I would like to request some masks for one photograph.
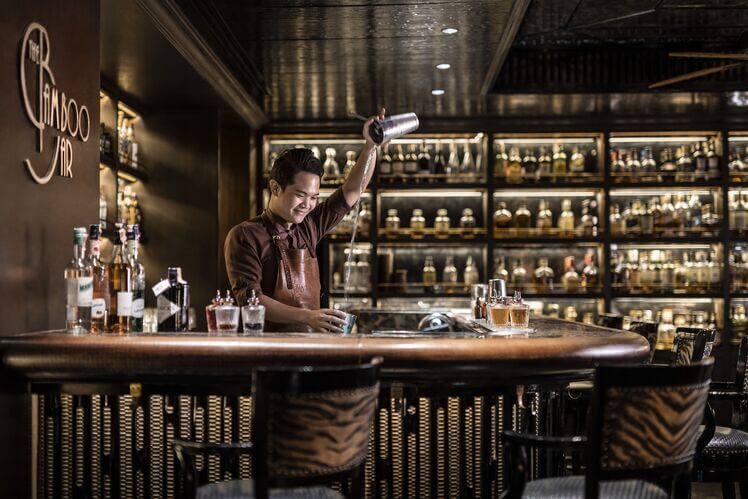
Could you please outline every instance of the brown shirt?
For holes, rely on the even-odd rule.
[[[258,296],[262,294],[273,297],[276,283],[278,268],[277,254],[270,235],[259,216],[232,227],[226,238],[224,249],[227,272],[234,296],[240,305],[245,304],[250,290],[255,290]],[[342,188],[338,188],[327,200],[317,205],[300,224],[294,224],[288,230],[284,224],[273,221],[280,236],[288,241],[288,249],[307,249],[314,257],[317,243],[334,228],[352,208],[346,203]]]

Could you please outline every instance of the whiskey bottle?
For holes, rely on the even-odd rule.
[[[511,212],[507,208],[506,202],[501,201],[498,205],[498,208],[495,212],[493,217],[495,229],[501,231],[505,231],[509,229],[513,223],[512,216]]]
[[[356,155],[355,151],[350,150],[346,152],[346,162],[344,168],[343,175],[346,179],[351,170],[355,167],[356,161]]]
[[[358,224],[357,230],[361,237],[366,238],[370,237],[371,226],[372,216],[369,203],[364,202],[361,209],[359,213]]]
[[[540,235],[549,233],[553,226],[553,219],[552,212],[549,208],[548,201],[542,199],[539,203],[539,209],[536,222],[536,226]]]
[[[476,167],[471,151],[471,147],[469,143],[465,143],[463,147],[464,152],[462,161],[460,165],[460,174],[472,174],[476,172]]]
[[[651,181],[652,180],[656,180],[656,176],[654,175],[657,171],[657,165],[654,159],[651,147],[646,147],[642,152],[641,169],[646,175],[645,180]]]
[[[548,293],[552,291],[554,286],[554,271],[548,264],[548,258],[540,258],[538,261],[538,265],[533,274],[536,292],[541,293]]]
[[[625,170],[631,174],[633,178],[640,178],[641,164],[639,160],[639,153],[637,149],[632,149],[629,154],[625,167]]]
[[[453,257],[448,256],[446,260],[445,266],[443,270],[443,277],[442,281],[445,285],[445,289],[449,292],[455,292],[455,286],[458,282],[458,273],[454,261]]]
[[[445,174],[445,162],[444,157],[442,153],[442,148],[441,143],[437,140],[435,147],[435,154],[433,168],[433,173],[437,175],[441,175]]]
[[[526,288],[528,283],[528,275],[527,270],[524,266],[522,259],[516,260],[514,268],[512,270],[511,281],[515,291],[519,291],[523,292]]]
[[[392,158],[390,154],[390,147],[389,145],[385,147],[383,155],[379,165],[379,172],[380,176],[388,176],[392,174]]]
[[[522,229],[526,229],[530,227],[531,219],[531,214],[527,207],[527,202],[520,202],[517,210],[515,213],[514,218],[516,227]]]
[[[323,182],[331,182],[335,181],[340,174],[339,166],[336,160],[336,150],[333,148],[327,148],[325,151],[326,157],[325,161],[323,165]]]
[[[626,231],[626,223],[620,212],[620,205],[614,204],[611,208],[610,221],[610,225],[611,235],[615,237],[624,235]]]
[[[577,146],[575,146],[569,162],[569,173],[583,173],[585,169],[585,158]]]
[[[434,227],[435,229],[435,236],[438,238],[445,239],[449,237],[450,223],[450,219],[448,215],[448,211],[445,209],[438,209]]]
[[[505,258],[502,256],[498,256],[495,258],[494,273],[494,279],[501,279],[508,283],[509,281],[509,274],[506,268],[505,262]]]
[[[575,222],[574,215],[572,208],[571,200],[565,198],[562,202],[562,211],[559,217],[558,224],[562,237],[570,237],[574,235],[575,227]]]
[[[447,162],[446,169],[447,177],[446,182],[459,182],[460,164],[458,150],[457,145],[453,140],[450,144],[450,153],[449,158]]]
[[[705,152],[707,148],[704,142],[703,148],[696,144],[692,146],[692,161],[695,167],[695,173],[694,180],[708,180],[708,171],[707,160]]]
[[[621,160],[622,156],[618,149],[611,149],[610,153],[611,161],[611,173],[615,176],[619,175],[624,173],[625,167],[625,162]]]
[[[122,334],[130,332],[132,316],[132,270],[124,254],[123,245],[124,231],[119,225],[117,236],[114,241],[114,254],[108,269],[109,279],[109,287],[111,292],[110,307],[108,315],[110,333]]]
[[[688,271],[685,263],[687,260],[686,253],[683,253],[683,259],[675,258],[674,262],[673,285],[673,291],[676,293],[685,293],[688,288]]]
[[[399,232],[400,226],[400,219],[398,215],[397,209],[388,209],[386,220],[385,218],[385,232],[388,237],[393,238],[397,237]]]
[[[419,170],[418,157],[416,153],[415,144],[412,143],[408,145],[408,151],[405,156],[404,170],[406,174],[410,175],[417,174]]]
[[[565,258],[564,263],[565,272],[562,278],[562,282],[564,289],[567,293],[573,293],[578,292],[581,286],[581,279],[575,268],[574,256],[569,256]]]
[[[64,277],[66,284],[66,330],[77,334],[87,332],[91,329],[91,319],[93,295],[93,284],[92,269],[85,260],[85,243],[87,232],[85,227],[75,227],[74,232],[73,258],[64,269]]]
[[[506,169],[508,161],[508,156],[506,152],[505,144],[503,142],[499,142],[497,152],[495,156],[494,165],[494,175],[497,177],[506,177]]]
[[[536,176],[539,182],[546,178],[551,174],[552,170],[552,160],[546,149],[542,146],[540,150],[540,155],[538,159],[538,171]]]
[[[712,292],[720,289],[721,278],[722,268],[718,259],[716,251],[712,250],[709,255],[709,259],[707,263],[708,276],[708,290]]]
[[[522,168],[522,162],[518,148],[512,148],[508,161],[506,169],[506,179],[507,183],[517,184],[523,182],[524,174]]]
[[[431,173],[431,157],[428,151],[428,148],[425,140],[423,140],[421,144],[419,153],[418,158],[418,173],[425,175]]]
[[[417,208],[413,210],[410,222],[411,235],[413,239],[421,239],[425,236],[426,221],[423,215],[422,209]]]
[[[666,182],[672,182],[675,180],[677,173],[677,166],[673,159],[673,154],[671,148],[664,148],[660,154],[660,180]]]
[[[559,176],[566,176],[568,169],[567,160],[567,156],[562,144],[558,144],[554,146],[554,152],[552,160],[552,171],[554,180]]]
[[[677,227],[678,222],[675,215],[675,211],[672,202],[672,198],[670,194],[661,195],[660,213],[661,227],[666,234],[671,232],[672,228]]]
[[[469,289],[471,285],[476,284],[480,281],[478,268],[474,263],[472,256],[468,256],[466,264],[464,271],[464,280],[465,286]]]
[[[582,203],[582,216],[580,220],[580,230],[581,234],[586,237],[592,237],[597,236],[597,228],[598,222],[597,217],[594,213],[596,209],[596,202],[591,199],[584,199]]]
[[[475,234],[472,229],[476,228],[476,220],[473,214],[473,210],[470,208],[464,208],[460,220],[460,228],[464,230],[461,237],[468,239],[475,237]]]
[[[683,182],[691,182],[694,178],[694,167],[693,162],[685,147],[679,147],[677,153],[678,155],[676,181]]]
[[[524,174],[527,179],[531,182],[536,182],[538,179],[538,161],[532,149],[530,148],[525,151],[525,155],[523,159],[523,164]]]
[[[679,230],[677,234],[682,236],[686,234],[686,231],[689,226],[688,211],[688,206],[686,202],[682,193],[678,193],[676,196],[676,201],[674,207],[674,211],[676,223]]]
[[[599,290],[600,284],[598,267],[595,264],[594,254],[591,251],[585,254],[584,260],[585,264],[582,271],[582,285],[587,292],[594,292]]]
[[[107,320],[110,298],[108,270],[106,265],[100,259],[100,226],[96,224],[89,225],[88,249],[87,260],[86,265],[91,267],[93,289],[92,293],[91,324],[90,331],[93,333],[107,333]]]
[[[748,202],[743,191],[738,191],[736,198],[737,200],[734,210],[734,230],[739,234],[744,234],[748,229]]]
[[[133,225],[128,230],[126,236],[126,248],[128,263],[131,269],[132,277],[132,309],[131,332],[143,332],[143,320],[145,304],[146,276],[144,267],[139,260],[138,254],[139,250],[139,231],[137,225]]]
[[[433,291],[434,287],[437,282],[437,275],[432,256],[426,256],[424,264],[422,271],[422,278],[426,291]]]
[[[708,178],[711,180],[715,180],[720,178],[719,156],[715,153],[715,145],[713,140],[710,140],[708,144],[708,150],[706,154],[707,163],[708,171]]]
[[[703,236],[710,237],[716,236],[719,234],[721,222],[719,217],[713,210],[711,204],[705,204],[701,206],[700,224],[703,229]]]
[[[661,266],[660,277],[661,288],[664,293],[669,293],[673,292],[675,267],[674,264],[671,251],[667,250],[665,253],[664,259]]]
[[[654,235],[654,223],[653,208],[651,200],[647,208],[643,210],[643,212],[640,218],[640,226],[641,234],[646,235]]]
[[[403,148],[402,144],[396,144],[396,151],[392,158],[392,174],[395,176],[402,176],[405,172],[405,164],[406,160],[405,155],[403,152]]]
[[[167,276],[168,286],[157,298],[158,332],[180,332],[187,331],[189,326],[188,317],[189,301],[189,285],[182,277],[182,271],[180,267],[169,267]]]

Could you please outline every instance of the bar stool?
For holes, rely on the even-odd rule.
[[[741,496],[748,498],[748,432],[748,373],[745,366],[748,355],[748,337],[744,337],[740,345],[734,380],[733,382],[712,382],[709,393],[709,399],[719,401],[733,401],[731,427],[716,426],[712,430],[707,427],[706,431],[713,431],[713,437],[697,459],[694,472],[694,480],[701,482],[721,482],[723,498],[735,498],[734,482],[738,482]]]
[[[658,335],[659,323],[655,322],[635,321],[631,321],[629,327],[629,331],[638,333],[648,341],[650,350],[649,363],[651,363],[653,359]]]
[[[669,480],[675,497],[687,497],[690,492],[689,476],[694,455],[704,447],[711,436],[704,434],[697,440],[699,424],[705,412],[713,360],[708,358],[693,364],[673,367],[665,366],[601,367],[596,370],[591,410],[586,436],[560,437],[547,437],[509,432],[504,433],[510,465],[510,481],[506,498],[560,499],[584,497],[590,499],[599,497],[612,498],[663,499],[670,497],[669,492],[651,482]],[[527,482],[527,447],[585,449],[587,454],[586,473],[582,476],[548,478]]]
[[[370,363],[356,366],[324,367],[265,368],[253,370],[251,442],[222,443],[175,440],[174,447],[179,464],[179,472],[184,484],[181,497],[203,499],[274,498],[323,498],[338,499],[344,496],[325,486],[336,482],[351,483],[349,497],[361,497],[363,490],[363,467],[367,452],[370,428],[374,419],[379,391],[379,368],[382,358],[375,358]],[[254,479],[225,481],[199,486],[196,465],[196,456],[218,455],[225,467],[238,469],[237,464],[241,455],[251,455]]]
[[[620,315],[611,313],[608,313],[599,315],[597,321],[597,325],[613,329],[623,330],[624,317]]]

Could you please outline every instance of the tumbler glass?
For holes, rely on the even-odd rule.
[[[355,325],[357,318],[355,315],[345,312],[345,316],[346,324],[342,327],[344,336],[351,334],[354,325]]]
[[[262,335],[264,330],[265,307],[261,305],[250,305],[252,304],[242,307],[242,312],[243,328],[244,334],[251,335]]]
[[[490,311],[490,322],[493,326],[498,327],[508,327],[510,324],[509,310],[509,306],[504,302],[500,300],[500,301],[490,304],[489,313]]]
[[[514,303],[509,306],[509,310],[511,321],[513,327],[522,328],[527,328],[529,325],[529,305],[524,303]]]
[[[239,307],[231,305],[221,305],[215,308],[216,322],[218,332],[237,332],[239,323]]]

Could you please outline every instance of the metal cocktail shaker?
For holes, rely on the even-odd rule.
[[[415,113],[404,113],[406,114],[393,115],[388,117],[383,120],[376,120],[370,125],[369,132],[372,139],[378,144],[397,138],[417,130],[419,126],[419,120]]]
[[[505,280],[501,279],[490,279],[488,283],[488,287],[489,301],[493,301],[507,296],[506,291],[506,284]]]

